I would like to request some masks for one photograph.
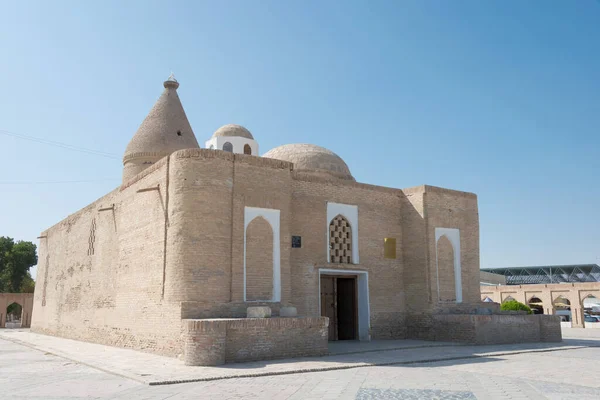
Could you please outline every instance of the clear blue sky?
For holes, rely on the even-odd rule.
[[[119,155],[162,91],[162,83],[172,70],[182,85],[178,91],[198,140],[202,143],[221,125],[234,122],[250,128],[264,152],[283,143],[311,142],[331,149],[344,158],[358,181],[400,188],[429,184],[477,193],[479,197],[482,267],[599,262],[600,190],[600,0],[559,1],[419,1],[123,1],[2,1],[0,24],[0,129]],[[0,234],[35,242],[40,232],[116,187],[121,180],[121,160],[75,152],[0,134]],[[15,182],[79,181],[95,181],[84,183],[6,184]]]

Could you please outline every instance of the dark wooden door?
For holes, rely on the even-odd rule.
[[[352,340],[356,339],[356,324],[357,320],[356,311],[356,278],[337,278],[337,321],[338,329],[337,336],[339,340]]]
[[[336,278],[329,276],[322,276],[320,284],[321,286],[321,316],[329,317],[329,340],[337,340],[337,318],[336,313],[337,309],[336,300]]]

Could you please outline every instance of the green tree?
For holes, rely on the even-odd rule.
[[[7,237],[0,237],[0,292],[20,292],[24,290],[30,291],[34,283],[28,270],[37,263],[36,245],[31,242],[19,241],[15,243],[14,239]]]
[[[23,280],[20,291],[22,293],[34,293],[35,286],[35,282],[31,276],[30,272],[28,270],[27,274]]]
[[[527,311],[528,315],[533,313],[530,307],[525,304],[522,303],[515,300],[510,300],[501,304],[501,305],[500,309],[504,311]]]

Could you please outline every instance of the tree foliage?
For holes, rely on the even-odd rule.
[[[15,316],[16,318],[20,318],[22,313],[22,307],[20,304],[16,303],[11,303],[7,308],[7,312],[6,310],[7,315],[11,314]]]
[[[34,282],[28,270],[37,263],[36,245],[31,242],[23,241],[19,241],[15,242],[13,238],[5,237],[0,237],[0,292],[33,292]]]
[[[510,300],[501,304],[501,310],[506,311],[527,311],[528,315],[533,313],[530,307],[525,304],[522,303],[515,300]]]

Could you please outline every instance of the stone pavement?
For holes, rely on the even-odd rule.
[[[322,357],[321,363],[334,357],[334,363],[343,364],[347,369],[245,378],[233,377],[205,382],[152,386],[139,382],[143,377],[133,380],[40,351],[13,341],[0,339],[0,398],[17,399],[74,399],[91,398],[114,399],[321,399],[543,399],[600,399],[600,347],[600,332],[596,337],[588,336],[584,339],[569,339],[562,346],[533,345],[499,346],[500,351],[481,351],[491,346],[448,346],[378,351]],[[130,359],[121,353],[122,370],[132,371],[139,367],[137,357],[145,353],[132,352]],[[412,362],[408,364],[352,368],[366,361]],[[107,358],[113,358],[114,348],[100,346],[105,350],[94,354],[100,364]],[[425,358],[455,358],[450,360],[420,363],[415,353],[426,353]],[[284,368],[291,369],[290,365],[316,362],[312,360],[283,361]],[[233,371],[246,370],[246,364],[239,364]],[[274,372],[271,363],[264,363],[262,367]],[[155,373],[159,366],[147,366]],[[572,334],[565,332],[565,336],[578,336],[578,332]]]
[[[525,345],[504,345],[466,346],[454,343],[433,342],[410,340],[336,343],[332,345],[333,353],[328,356],[252,362],[214,367],[197,367],[184,365],[181,360],[142,352],[32,333],[26,329],[21,330],[5,330],[0,332],[0,337],[27,346],[114,374],[152,385],[272,375],[278,375],[363,367],[378,365],[406,364],[444,360],[494,356],[511,353],[556,350],[583,347],[578,341],[559,343],[532,343]]]

